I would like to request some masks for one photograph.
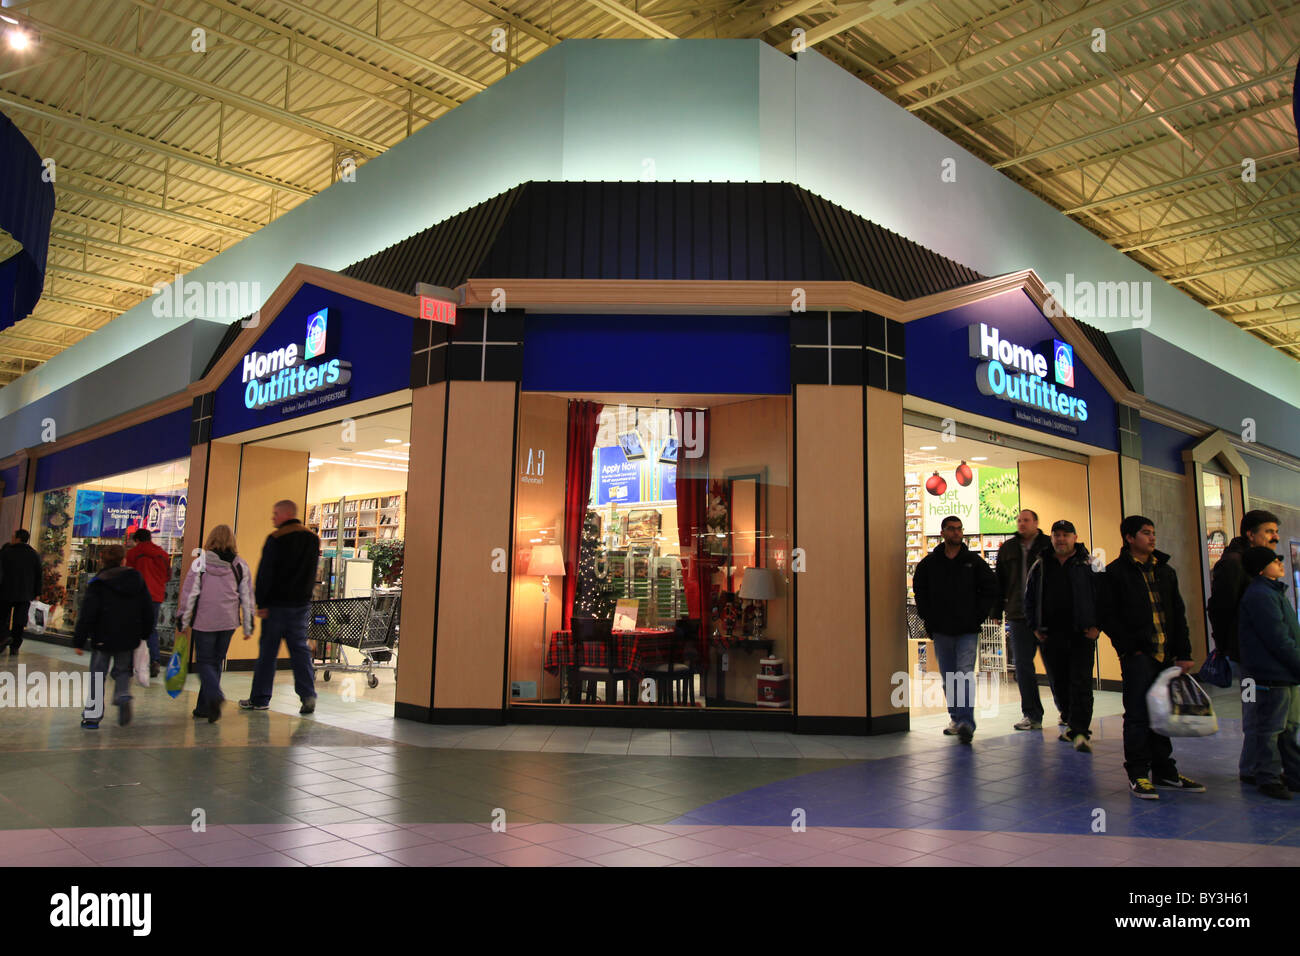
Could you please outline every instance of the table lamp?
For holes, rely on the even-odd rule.
[[[764,603],[755,622],[754,639],[762,639],[762,632],[766,622],[765,602],[777,596],[777,575],[772,569],[752,567],[745,569],[738,598]]]
[[[562,549],[558,544],[549,544],[535,546],[531,553],[528,572],[530,576],[541,576],[543,606],[542,646],[543,650],[542,659],[545,663],[547,635],[546,631],[550,590],[549,575],[564,576],[565,570]],[[538,689],[540,698],[542,685],[539,681]],[[543,668],[542,681],[546,677]]]

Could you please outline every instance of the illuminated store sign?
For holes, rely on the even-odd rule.
[[[244,403],[246,408],[255,409],[348,383],[351,376],[351,363],[335,358],[323,358],[331,351],[327,309],[321,309],[308,317],[303,349],[293,343],[268,353],[251,352],[244,356],[242,378],[245,384]],[[318,358],[322,360],[309,365],[305,363]]]
[[[1073,388],[1075,383],[1072,346],[1054,339],[1053,361],[1054,383],[1048,383],[1048,360],[1043,354],[1001,338],[997,328],[981,323],[969,327],[970,356],[981,360],[976,371],[977,386],[982,394],[1053,414],[1079,422],[1088,421],[1087,401],[1057,389],[1058,384],[1066,388]]]

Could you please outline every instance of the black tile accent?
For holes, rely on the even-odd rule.
[[[496,342],[524,342],[525,326],[525,313],[521,310],[507,310],[496,314],[489,309],[488,314],[488,340]]]
[[[481,307],[457,312],[457,322],[451,336],[452,342],[468,342],[481,343],[484,337],[484,311]]]
[[[204,416],[202,411],[203,401],[203,396],[201,395],[195,397],[192,403],[192,421],[196,421]]]
[[[396,718],[426,723],[430,722],[430,708],[403,702],[394,702],[394,714]]]
[[[868,350],[865,354],[866,376],[866,384],[871,387],[883,390],[888,387],[886,356],[879,352]]]
[[[427,718],[427,722],[438,724],[457,724],[500,725],[506,722],[504,711],[498,709],[480,708],[433,708]]]
[[[905,357],[905,335],[902,323],[892,320],[886,320],[886,338],[887,344],[886,351],[895,356]]]
[[[860,386],[864,384],[863,350],[857,348],[849,349],[841,349],[837,348],[831,350],[832,373],[831,384],[838,386],[843,385],[853,385]]]
[[[448,357],[451,346],[444,345],[433,349],[430,353],[430,362],[428,376],[428,384],[434,384],[448,381]]]
[[[800,348],[796,347],[791,349],[791,377],[792,385],[827,384],[828,366],[825,348]]]
[[[518,382],[522,380],[523,362],[523,345],[497,345],[487,347],[484,379],[488,381],[503,381]]]
[[[886,319],[878,314],[867,312],[864,316],[866,331],[866,343],[867,347],[881,351],[886,351]]]
[[[904,359],[891,356],[887,358],[888,390],[900,394],[906,394],[906,363]]]
[[[448,354],[447,365],[448,379],[456,381],[479,381],[483,375],[483,348],[480,344],[462,343],[454,343],[447,348]]]
[[[623,706],[557,706],[517,704],[507,710],[507,722],[518,724],[556,724],[572,726],[647,727],[677,729],[751,730],[789,732],[795,728],[795,719],[789,711],[775,710],[734,710],[677,708],[651,705]]]
[[[410,387],[414,389],[423,387],[429,384],[429,367],[430,351],[426,349],[411,355],[410,380]]]
[[[801,734],[847,735],[865,736],[871,734],[871,719],[866,717],[834,716],[796,716],[794,732]]]
[[[1120,454],[1140,461],[1142,457],[1142,444],[1140,434],[1120,429],[1118,433],[1119,438]]]
[[[801,314],[790,314],[790,339],[791,345],[804,345],[825,346],[827,342],[827,322],[825,312],[813,315]]]
[[[861,347],[865,344],[866,332],[864,317],[862,313],[834,313],[831,318],[832,340],[834,345],[849,345],[857,347]]]
[[[431,334],[433,323],[417,318],[413,323],[413,329],[412,352],[420,352],[426,350],[432,345]]]

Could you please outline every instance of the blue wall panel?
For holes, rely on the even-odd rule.
[[[1181,456],[1182,451],[1198,441],[1196,437],[1154,422],[1142,419],[1140,423],[1140,434],[1142,442],[1142,464],[1178,474],[1185,474],[1184,463]]]
[[[20,479],[20,466],[15,465],[0,471],[0,482],[3,482],[3,496],[9,496],[15,493]]]
[[[789,325],[787,316],[575,315],[528,315],[526,322],[523,382],[524,390],[724,394],[790,394]]]
[[[191,408],[187,406],[177,411],[47,456],[37,460],[34,491],[40,492],[55,488],[94,480],[190,456],[190,443]]]

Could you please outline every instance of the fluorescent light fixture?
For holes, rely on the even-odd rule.
[[[18,25],[19,21],[11,17],[4,15],[0,15],[0,19],[11,24]]]
[[[932,451],[937,450],[937,446],[920,446],[919,450],[924,451]]]
[[[32,38],[30,34],[23,29],[15,27],[6,31],[9,45],[12,49],[20,51],[28,49],[32,43]]]
[[[396,438],[389,438],[384,440],[387,444],[401,444],[401,440]]]
[[[971,461],[987,461],[989,456],[974,456],[969,459]]]

